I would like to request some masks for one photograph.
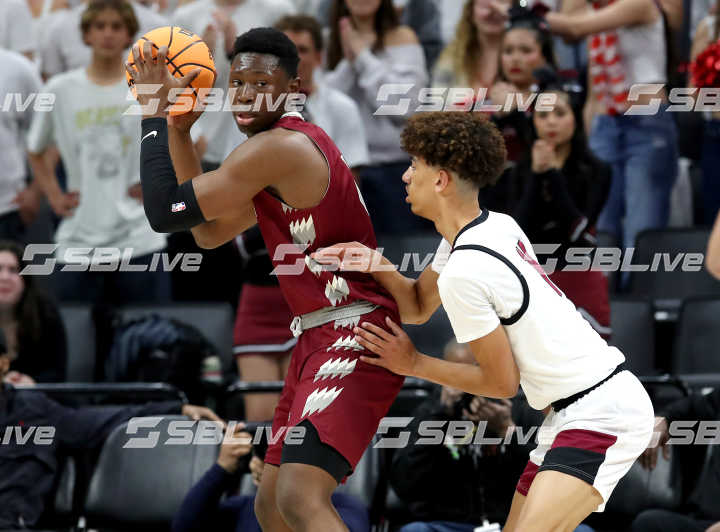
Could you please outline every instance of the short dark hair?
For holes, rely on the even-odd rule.
[[[238,36],[234,44],[231,60],[237,55],[243,53],[269,54],[278,57],[280,65],[290,78],[297,78],[297,70],[299,62],[299,57],[297,49],[294,43],[281,31],[274,28],[264,27],[252,29]]]
[[[403,149],[412,156],[420,157],[430,165],[443,168],[457,173],[460,178],[471,183],[478,188],[496,183],[504,168],[506,160],[506,150],[504,140],[496,126],[480,113],[449,111],[419,113],[412,116],[408,121],[401,135]]]
[[[86,35],[98,14],[107,9],[112,9],[119,13],[128,31],[131,40],[139,30],[139,24],[132,5],[126,0],[91,0],[81,15],[81,22],[80,26],[83,37]]]
[[[280,31],[308,32],[311,35],[316,51],[322,51],[324,46],[323,41],[322,26],[316,18],[306,15],[288,15],[277,21],[274,27]]]

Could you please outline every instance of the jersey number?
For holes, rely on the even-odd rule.
[[[516,249],[521,258],[531,265],[542,277],[551,287],[559,296],[564,296],[563,292],[551,281],[543,269],[539,264],[533,257],[529,255],[522,241],[519,240]]]

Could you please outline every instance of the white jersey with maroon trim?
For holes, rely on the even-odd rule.
[[[542,409],[557,400],[567,397],[592,386],[609,375],[626,358],[618,349],[607,344],[576,309],[572,302],[549,280],[538,263],[531,244],[514,219],[504,214],[483,210],[482,214],[459,232],[452,247],[445,239],[441,243],[432,266],[440,275],[438,282],[440,296],[458,341],[464,343],[483,337],[503,324],[520,372],[521,385],[532,407]]]

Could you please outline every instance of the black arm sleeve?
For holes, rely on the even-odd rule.
[[[145,213],[153,230],[160,233],[178,232],[187,230],[206,221],[198,205],[191,179],[178,186],[169,150],[167,122],[165,118],[149,118],[142,121],[141,160],[140,173]]]

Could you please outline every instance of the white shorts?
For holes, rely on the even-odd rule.
[[[649,397],[639,380],[630,371],[622,371],[564,409],[557,412],[551,410],[538,432],[538,445],[530,454],[530,460],[518,483],[517,491],[526,496],[536,474],[544,470],[554,470],[580,478],[595,487],[604,500],[595,511],[602,512],[614,488],[650,443],[654,427],[654,410]]]

